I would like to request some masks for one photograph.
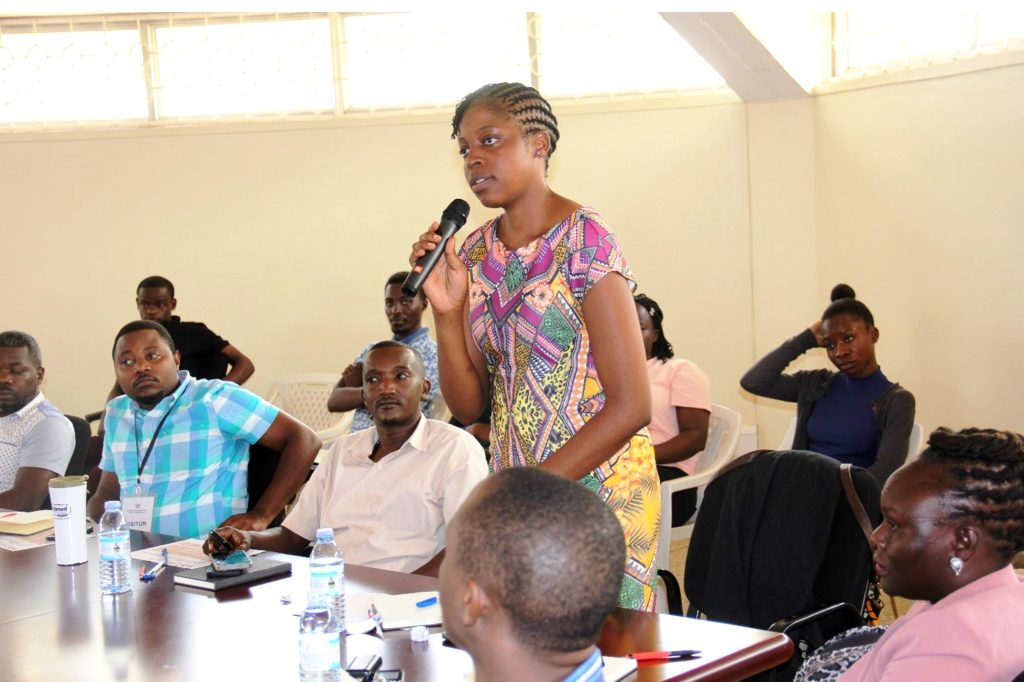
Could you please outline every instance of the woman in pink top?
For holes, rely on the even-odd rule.
[[[955,433],[942,427],[930,435],[929,446],[916,461],[901,468],[889,478],[881,497],[883,520],[872,535],[875,569],[886,593],[920,601],[894,622],[872,648],[838,678],[844,682],[890,680],[932,680],[1009,681],[1024,670],[1024,580],[1013,571],[1011,559],[1024,548],[1024,437],[1016,433],[986,429],[968,429]],[[830,679],[821,675],[805,675],[797,679]]]
[[[693,363],[674,356],[672,345],[666,340],[662,327],[663,313],[657,302],[642,293],[634,296],[645,349],[652,396],[652,419],[648,428],[654,448],[658,474],[660,481],[671,480],[694,473],[697,463],[695,455],[704,449],[707,440],[711,406],[709,377]],[[696,509],[696,490],[687,490],[674,493],[672,501],[673,526],[684,525]]]

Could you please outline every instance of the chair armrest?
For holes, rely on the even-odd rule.
[[[708,484],[717,472],[717,467],[716,469],[682,477],[663,482],[662,485],[667,487],[673,493],[684,490],[693,489]]]
[[[849,628],[860,626],[864,624],[860,611],[849,603],[842,602],[825,606],[809,613],[790,617],[777,621],[768,628],[769,630],[786,634],[795,629],[834,615],[846,616],[850,623]]]

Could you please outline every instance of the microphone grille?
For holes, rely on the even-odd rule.
[[[461,227],[465,222],[468,216],[470,208],[467,202],[462,199],[455,199],[445,209],[442,214],[442,218],[447,219],[452,221]]]

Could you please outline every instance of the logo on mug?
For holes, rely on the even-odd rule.
[[[70,515],[70,505],[66,503],[58,503],[52,505],[52,511],[55,519],[68,519]]]

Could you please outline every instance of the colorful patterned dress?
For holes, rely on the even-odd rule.
[[[634,279],[614,237],[595,210],[581,207],[539,239],[510,252],[497,237],[497,217],[469,235],[459,254],[470,270],[469,317],[471,333],[486,362],[490,376],[492,408],[491,437],[492,466],[497,470],[517,466],[535,466],[565,444],[585,423],[605,406],[605,396],[590,349],[590,337],[581,313],[585,295],[607,273],[620,273],[635,287]],[[652,610],[660,500],[653,448],[645,428],[617,453],[579,481],[605,500],[625,528],[627,564],[619,605],[629,608]]]

